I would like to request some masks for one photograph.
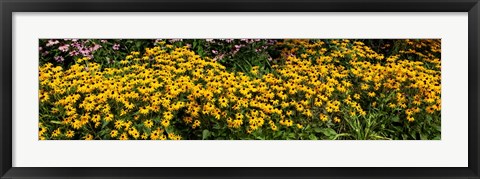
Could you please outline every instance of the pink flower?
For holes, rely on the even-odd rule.
[[[225,54],[221,54],[219,55],[214,57],[213,61],[216,62],[218,60],[219,60],[223,59],[224,55]]]
[[[49,40],[47,44],[46,45],[47,47],[52,46],[59,43],[59,41],[57,40]]]
[[[81,48],[79,52],[84,56],[87,56],[91,51],[88,49],[84,47],[82,49]]]
[[[81,47],[80,48],[81,44],[77,42],[75,42],[71,44],[70,45],[78,49],[82,48]]]
[[[67,52],[69,49],[69,44],[65,44],[61,46],[58,48],[58,49],[63,52]]]
[[[102,47],[101,45],[97,44],[96,43],[91,51],[95,51]]]
[[[120,44],[114,44],[112,48],[114,49],[112,50],[119,50],[120,46]]]
[[[68,54],[71,56],[75,56],[79,55],[79,52],[75,51],[72,51]]]

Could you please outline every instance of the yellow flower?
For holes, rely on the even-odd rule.
[[[410,116],[407,116],[407,120],[410,122],[413,122],[415,120],[414,117]]]
[[[141,138],[145,140],[146,139],[148,139],[148,134],[147,133],[143,133],[141,136]]]
[[[58,137],[61,133],[60,129],[59,128],[55,130],[52,132],[52,137]]]
[[[110,136],[113,138],[117,136],[118,135],[118,131],[117,130],[113,130],[110,132]]]
[[[121,140],[128,140],[128,134],[126,133],[122,133],[119,138]]]
[[[328,116],[323,114],[320,114],[320,117],[321,121],[325,121],[324,122],[328,120]]]
[[[162,126],[167,127],[170,125],[170,121],[165,119],[166,120],[162,120],[161,122]]]
[[[168,112],[165,112],[163,116],[165,120],[171,120],[173,117],[172,113],[167,111]]]
[[[150,135],[150,139],[155,140],[159,139],[160,135],[161,134],[157,131],[153,131]]]
[[[193,129],[195,129],[195,128],[200,126],[201,122],[199,120],[195,120],[192,126]]]
[[[360,95],[358,94],[354,94],[354,98],[358,100],[359,98],[360,100]]]
[[[146,120],[145,122],[144,120],[144,124],[147,128],[151,128],[153,125],[153,121],[151,120]]]
[[[104,119],[106,119],[104,120],[108,122],[113,120],[114,115],[112,114],[107,114]]]
[[[304,126],[300,124],[296,124],[297,128],[302,129],[303,127]]]
[[[337,123],[339,123],[341,121],[340,118],[336,117],[334,117],[333,121]]]
[[[68,131],[67,131],[65,135],[69,138],[71,138],[75,135],[74,131],[70,130]]]
[[[93,135],[89,134],[88,134],[83,138],[86,140],[92,140],[93,139]]]

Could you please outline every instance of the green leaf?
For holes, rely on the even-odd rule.
[[[334,140],[338,139],[340,137],[347,137],[348,135],[348,137],[352,136],[352,135],[345,133],[340,133],[342,134],[338,134],[332,139]]]
[[[295,133],[289,133],[288,136],[290,138],[295,138]]]
[[[323,133],[326,135],[331,138],[333,138],[337,135],[336,131],[330,128],[327,128],[325,132]]]
[[[274,138],[279,138],[282,134],[284,132],[278,131],[277,130],[274,134]]]
[[[314,131],[318,133],[322,133],[330,139],[335,139],[337,135],[336,131],[334,129],[330,128],[315,128]]]
[[[317,133],[323,133],[324,131],[324,129],[318,128],[314,128],[314,131]]]
[[[222,128],[219,124],[215,124],[213,127],[213,129],[217,129],[217,130]]]
[[[314,134],[310,134],[309,137],[310,140],[318,140],[318,139]]]
[[[420,139],[423,140],[428,140],[428,135],[426,135],[422,133],[420,133]]]
[[[58,124],[62,124],[62,122],[60,121],[50,121],[51,123]]]
[[[210,132],[206,129],[204,131],[203,129],[202,139],[205,140],[210,136]]]
[[[393,122],[399,122],[400,121],[398,116],[395,116],[391,118]]]
[[[265,140],[265,138],[261,136],[257,136],[256,139],[263,140]]]
[[[105,127],[106,126],[110,123],[108,121],[103,123],[101,128],[104,129]]]

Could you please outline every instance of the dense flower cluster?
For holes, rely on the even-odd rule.
[[[286,40],[275,43],[282,48],[280,61],[272,64],[268,72],[263,66],[254,66],[247,72],[230,70],[212,58],[199,56],[187,46],[177,47],[161,41],[153,47],[145,49],[145,53],[134,51],[112,65],[104,66],[91,60],[88,56],[78,59],[68,69],[48,63],[42,65],[39,70],[40,90],[40,112],[39,139],[113,139],[126,140],[133,139],[170,140],[187,139],[412,139],[418,135],[423,139],[432,139],[438,137],[440,132],[429,128],[439,128],[441,107],[440,40],[402,40],[404,47],[397,53],[386,56],[375,51],[361,41],[351,40]]]

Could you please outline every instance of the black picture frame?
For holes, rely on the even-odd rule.
[[[480,0],[335,0],[197,0],[0,0],[1,15],[0,22],[2,26],[0,37],[1,70],[0,85],[0,178],[65,178],[69,177],[80,178],[370,178],[374,177],[389,178],[461,178],[478,179],[480,175],[479,158],[479,100],[479,23]],[[12,40],[12,12],[468,12],[468,89],[469,93],[468,108],[468,167],[448,168],[436,167],[428,168],[415,168],[411,167],[403,168],[108,168],[50,168],[46,167],[34,168],[12,167]]]

